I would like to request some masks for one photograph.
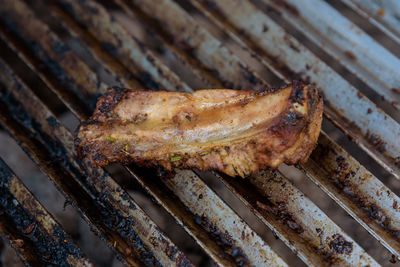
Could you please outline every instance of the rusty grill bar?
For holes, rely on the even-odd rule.
[[[93,0],[80,1],[66,0],[52,1],[42,0],[32,7],[22,0],[0,0],[0,45],[12,54],[41,80],[43,88],[54,93],[77,118],[86,120],[97,98],[108,86],[117,85],[133,88],[145,88],[192,92],[196,88],[191,81],[177,75],[165,61],[131,33],[110,10],[115,9],[134,20],[174,56],[175,63],[187,67],[204,88],[229,87],[237,89],[266,87],[275,81],[288,82],[294,77],[315,83],[325,95],[325,117],[330,120],[394,177],[400,178],[400,126],[397,120],[400,94],[399,59],[370,36],[326,2],[319,0],[308,1],[300,6],[299,1],[250,0],[197,0],[183,1],[161,0],[115,0],[107,3]],[[191,262],[184,254],[107,172],[101,169],[93,169],[88,162],[77,160],[73,146],[73,135],[50,110],[46,101],[36,96],[37,91],[6,59],[0,59],[0,123],[81,214],[89,225],[127,265],[192,266]],[[130,165],[126,170],[160,206],[164,208],[210,257],[219,266],[258,265],[288,266],[274,250],[206,183],[205,174],[188,170],[177,170],[173,177]],[[264,171],[245,180],[212,173],[213,179],[219,180],[307,265],[314,266],[330,265],[379,266],[377,262],[359,245],[279,171]],[[306,164],[298,168],[394,255],[400,258],[400,198],[323,131],[317,147]],[[90,261],[5,164],[0,160],[1,209],[0,229],[26,264],[39,265],[46,260],[61,265],[92,265]],[[356,88],[281,26],[283,22],[291,25],[392,105],[394,111],[388,115]],[[345,4],[363,16],[371,16],[370,21],[398,43],[398,28],[393,14],[375,17],[371,15],[386,7],[377,7],[370,1],[342,0]],[[60,258],[49,258],[42,240],[60,249]],[[246,53],[256,59],[269,75],[255,72],[251,62],[243,58]],[[71,40],[76,41],[86,52],[72,49]],[[16,220],[27,215],[30,223],[26,225]],[[54,157],[58,158],[53,165],[47,163]],[[96,64],[84,61],[89,56]],[[339,22],[333,24],[326,17]],[[235,45],[228,45],[227,38]]]

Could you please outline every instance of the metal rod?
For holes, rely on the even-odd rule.
[[[86,257],[78,246],[73,242],[71,237],[65,233],[62,228],[24,185],[16,175],[11,170],[1,158],[0,159],[0,226],[0,231],[8,240],[11,245],[25,264],[33,266],[41,266],[49,264],[59,265],[88,266],[93,266],[93,263]]]

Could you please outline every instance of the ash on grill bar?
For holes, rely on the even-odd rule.
[[[87,0],[83,1],[69,0],[0,0],[0,265],[9,266],[121,266],[331,266],[394,266],[400,256],[400,58],[400,1],[346,0],[187,0]],[[79,159],[74,146],[74,129],[79,122],[87,120],[95,108],[96,100],[110,87],[191,92],[201,88],[261,89],[281,86],[295,79],[317,87],[324,99],[324,118],[318,143],[307,162],[291,167],[282,164],[278,170],[263,170],[243,179],[233,178],[222,173],[177,169],[173,174],[162,169],[115,164],[106,168],[94,168],[89,161]],[[52,203],[51,195],[66,200],[66,207]]]

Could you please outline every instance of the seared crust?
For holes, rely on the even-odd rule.
[[[173,168],[194,168],[202,170],[218,170],[232,176],[246,176],[256,171],[270,167],[275,169],[280,163],[294,164],[306,162],[316,144],[320,131],[322,118],[323,104],[317,89],[311,85],[305,85],[294,81],[291,85],[277,89],[251,90],[241,91],[225,89],[199,90],[192,94],[175,92],[136,90],[111,88],[98,101],[95,112],[87,122],[81,124],[75,141],[79,157],[90,159],[94,166],[105,166],[111,162],[133,163],[146,166],[160,165],[169,170]]]

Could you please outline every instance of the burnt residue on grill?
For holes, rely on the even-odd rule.
[[[292,214],[288,209],[286,203],[282,201],[275,203],[272,202],[268,196],[268,192],[260,192],[260,194],[250,194],[247,192],[256,192],[260,191],[260,187],[255,177],[251,176],[247,177],[254,186],[249,187],[249,185],[245,183],[241,180],[235,180],[225,175],[221,174],[222,177],[228,181],[232,180],[234,187],[239,190],[244,192],[241,192],[246,195],[247,199],[252,205],[255,209],[272,215],[283,224],[285,225],[298,234],[301,234],[305,231],[301,224],[297,222],[295,218]],[[268,175],[267,182],[273,182],[276,178],[276,173],[271,173],[271,176]],[[286,183],[282,183],[282,188],[285,188]],[[262,197],[259,196],[262,195]]]
[[[400,231],[392,229],[390,220],[385,211],[380,208],[376,205],[370,202],[366,199],[361,197],[356,188],[351,184],[349,180],[350,176],[354,177],[355,175],[354,171],[349,171],[348,163],[346,163],[343,157],[340,156],[336,158],[338,166],[337,171],[337,179],[334,180],[334,184],[338,187],[344,192],[346,196],[350,198],[364,211],[367,216],[378,223],[382,227],[387,230],[390,235],[399,240],[400,240]]]
[[[241,248],[235,245],[233,240],[231,236],[227,231],[223,232],[215,225],[210,222],[206,216],[202,215],[202,216],[195,216],[195,222],[201,226],[211,237],[216,243],[219,246],[224,250],[224,252],[231,256],[237,265],[238,266],[250,266],[250,262],[249,260]]]
[[[22,108],[21,104],[14,99],[0,83],[0,99],[1,107],[5,108],[7,103],[12,104],[8,106],[9,110],[8,110],[13,118],[15,119],[21,124],[28,129],[32,129],[39,128],[42,126],[40,124],[33,120],[31,118]],[[17,88],[22,88],[22,84],[20,84],[17,80],[16,83]],[[32,138],[34,135],[30,130],[30,134]],[[0,64],[0,70],[2,70],[1,66]]]
[[[253,71],[251,71],[248,67],[244,65],[240,65],[241,68],[243,72],[243,76],[252,84],[257,85],[259,83],[261,83],[261,80],[255,76]]]
[[[193,266],[191,262],[181,253],[178,253],[178,248],[174,245],[172,245],[163,238],[161,238],[161,242],[165,248],[164,251],[167,256],[172,260],[175,262],[177,267],[189,267]],[[150,238],[150,241],[154,240],[154,238]],[[155,248],[157,245],[157,243],[155,243]]]
[[[140,71],[142,72],[138,72],[137,75],[140,80],[147,88],[151,88],[153,90],[160,90],[163,88],[162,85],[155,81],[149,73],[145,71]]]
[[[161,266],[161,265],[154,256],[151,251],[147,250],[137,234],[132,230],[135,224],[134,219],[130,217],[126,218],[107,201],[107,199],[112,198],[107,192],[97,198],[97,202],[102,204],[102,208],[100,211],[102,216],[100,218],[107,228],[113,231],[117,231],[119,235],[123,238],[128,240],[136,249],[140,259],[145,266]]]
[[[187,258],[182,254],[180,254],[174,259],[176,264],[177,264],[177,267],[189,267],[193,266],[191,262],[189,262]]]
[[[368,218],[369,219],[376,222],[379,225],[386,230],[386,232],[399,241],[400,241],[400,230],[392,229],[390,218],[385,211],[375,204],[369,201],[358,192],[357,186],[350,180],[356,176],[356,173],[351,169],[349,164],[342,155],[336,155],[336,166],[334,172],[334,176],[330,176],[329,179],[340,191],[361,209]],[[326,153],[331,153],[329,147],[322,144],[320,144],[313,153],[312,158],[324,157]]]
[[[256,203],[258,207],[275,215],[277,219],[281,220],[280,221],[298,234],[300,234],[304,232],[304,230],[302,226],[298,223],[296,221],[289,211],[288,210],[286,206],[286,203],[282,202],[280,202],[275,205],[269,201],[267,200],[262,202],[258,201]]]
[[[71,49],[66,45],[60,42],[61,41],[56,41],[55,49],[54,50],[57,54],[62,55]]]
[[[281,223],[285,225],[298,234],[302,234],[304,231],[302,225],[297,222],[295,218],[292,214],[288,209],[286,203],[282,201],[274,203],[268,197],[264,197],[261,199],[253,199],[252,201],[255,205],[257,207],[262,210],[274,215],[276,219],[280,221]],[[273,172],[271,177],[270,175],[267,181],[271,182],[276,179],[276,174]],[[251,183],[258,184],[254,177],[250,177]],[[282,183],[282,188],[285,188],[286,183]],[[258,191],[259,186],[255,186],[257,188],[252,189]],[[266,195],[266,191],[261,194]],[[280,180],[275,180],[278,181]]]
[[[331,238],[332,239],[329,243],[329,248],[335,252],[335,253],[342,254],[349,254],[352,252],[353,248],[353,243],[345,240],[345,239],[342,235],[338,234],[334,234]]]
[[[386,147],[386,143],[376,134],[371,133],[368,131],[366,135],[367,140],[380,152],[383,153],[386,151],[385,145]]]
[[[0,161],[0,205],[2,213],[1,216],[9,221],[8,226],[11,227],[15,227],[20,234],[19,242],[21,246],[27,246],[27,249],[32,248],[37,256],[43,264],[52,264],[56,266],[69,266],[67,259],[71,255],[77,258],[81,258],[83,255],[79,249],[74,245],[59,226],[54,226],[52,235],[50,236],[45,234],[46,232],[42,227],[40,223],[33,218],[31,214],[22,207],[8,189],[10,180],[13,179],[13,175],[9,169],[5,166],[4,162]],[[33,205],[37,205],[35,199],[30,198],[24,201],[31,201]]]
[[[103,42],[101,43],[102,49],[103,49],[107,52],[111,54],[112,56],[117,57],[118,57],[118,51],[116,47],[112,44],[108,42]]]
[[[50,118],[49,116],[46,120],[48,121],[49,125],[50,125],[54,127],[59,127],[60,125],[58,121],[52,116]]]

